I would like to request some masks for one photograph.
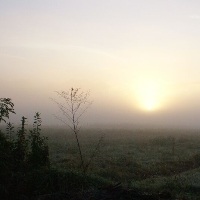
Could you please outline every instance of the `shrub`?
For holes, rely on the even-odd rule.
[[[34,117],[33,130],[30,131],[30,135],[29,139],[30,143],[30,152],[28,156],[28,161],[30,166],[35,168],[36,167],[45,166],[49,166],[49,153],[48,146],[46,142],[47,138],[41,136],[40,131],[41,133],[41,122],[40,113],[38,112],[37,111]]]

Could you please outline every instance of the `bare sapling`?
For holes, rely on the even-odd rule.
[[[72,88],[68,91],[62,91],[60,92],[56,91],[57,95],[63,100],[64,100],[62,103],[54,99],[51,99],[55,102],[62,113],[64,117],[64,120],[62,117],[56,116],[55,117],[62,122],[68,126],[73,132],[75,136],[78,149],[81,163],[81,167],[84,173],[85,173],[85,165],[84,161],[81,147],[79,139],[80,125],[80,121],[86,111],[89,107],[91,105],[92,101],[89,100],[89,96],[90,94],[91,93],[82,91],[80,88]]]

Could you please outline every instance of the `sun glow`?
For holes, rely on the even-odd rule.
[[[154,81],[144,80],[146,81],[140,81],[137,85],[136,89],[135,90],[135,94],[137,99],[138,105],[139,108],[145,111],[152,111],[152,112],[157,110],[162,106],[163,96],[163,91],[161,88],[161,84]]]

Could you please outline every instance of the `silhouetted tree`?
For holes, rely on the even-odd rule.
[[[16,114],[15,113],[14,110],[14,105],[11,100],[10,98],[0,98],[0,122],[2,121],[6,122],[5,118],[9,118],[9,114],[12,113]]]

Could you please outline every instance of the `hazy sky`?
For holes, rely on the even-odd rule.
[[[54,90],[67,90],[72,87],[80,87],[84,90],[90,90],[93,103],[87,114],[87,124],[99,123],[155,125],[200,127],[200,4],[200,0],[60,0],[0,0],[0,70],[1,74],[0,85],[1,97],[9,97],[13,99],[18,118],[24,115],[29,117],[30,124],[35,111],[41,112],[45,124],[59,124],[52,116],[57,110],[55,105],[51,102],[50,97],[56,97]]]

